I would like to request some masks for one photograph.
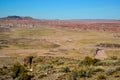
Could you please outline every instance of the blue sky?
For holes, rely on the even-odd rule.
[[[35,18],[44,19],[120,19],[120,0],[0,0],[0,17],[4,17],[12,15],[25,16],[30,16]]]

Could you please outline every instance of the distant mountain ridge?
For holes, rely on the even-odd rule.
[[[34,19],[31,17],[27,16],[23,17],[19,16],[8,16],[1,19]]]

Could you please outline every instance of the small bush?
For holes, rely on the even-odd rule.
[[[53,65],[47,64],[45,64],[41,66],[41,69],[45,70],[53,68]]]
[[[22,80],[31,80],[32,76],[27,74],[28,73],[25,73],[21,75],[19,79]]]
[[[108,75],[113,75],[111,74],[115,73],[115,70],[111,69],[108,69],[106,73]]]
[[[120,71],[120,67],[116,67],[116,71]]]
[[[114,77],[120,77],[120,74],[116,72],[111,75]]]
[[[66,72],[64,73],[70,72],[70,69],[67,67],[63,67],[61,71],[62,72]]]
[[[14,64],[11,68],[12,72],[13,72],[13,76],[11,77],[16,78],[24,74],[25,72],[26,71],[24,66],[19,63]]]
[[[56,65],[63,65],[65,63],[63,61],[60,61],[56,62]]]
[[[100,68],[96,68],[92,71],[95,72],[104,72],[104,69]]]
[[[118,59],[117,56],[112,56],[111,59],[113,60],[117,60]]]
[[[84,67],[79,68],[81,69],[77,69],[73,70],[70,74],[69,72],[69,75],[68,75],[66,80],[77,80],[79,78],[83,78],[87,77],[88,78],[92,77],[92,69],[91,68],[87,68],[83,66]]]
[[[86,77],[86,73],[87,75],[86,70],[80,70],[79,72],[79,76],[82,77]]]
[[[97,78],[97,80],[106,80],[106,76],[102,74],[99,74]]]
[[[100,60],[100,59],[93,59],[93,65],[101,61]]]
[[[107,63],[102,61],[96,63],[93,65],[98,66],[103,66],[107,65]]]
[[[94,65],[101,60],[97,59],[93,59],[87,56],[88,57],[83,58],[85,59],[81,61],[81,64],[86,65]]]
[[[1,69],[0,72],[0,76],[6,75],[7,73],[7,72]]]
[[[91,69],[87,68],[81,68],[78,72],[79,77],[82,77],[80,78],[85,77],[91,77],[92,74]]]
[[[10,73],[10,69],[8,67],[4,66],[1,68],[0,69],[0,76],[5,76],[9,74]]]
[[[39,79],[40,79],[47,76],[46,74],[40,74],[38,78]]]
[[[66,80],[78,80],[76,78],[78,77],[78,73],[74,71],[74,72],[71,73],[67,75],[67,76]]]

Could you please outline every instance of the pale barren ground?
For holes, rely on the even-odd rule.
[[[60,56],[76,58],[80,59],[83,58],[88,55],[92,57],[93,57],[94,54],[98,44],[102,43],[115,44],[120,44],[120,32],[112,32],[96,31],[79,31],[63,29],[59,29],[44,27],[43,26],[38,28],[37,27],[33,28],[11,28],[10,30],[6,31],[0,32],[0,45],[1,47],[0,52],[0,56],[26,56],[30,55],[39,56],[45,56],[49,55],[54,56]],[[104,49],[106,53],[109,57],[114,56],[120,57],[120,48],[118,47],[99,47],[103,49]],[[6,46],[8,47],[5,47]]]

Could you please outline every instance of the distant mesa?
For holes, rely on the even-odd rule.
[[[34,19],[31,17],[27,16],[23,17],[19,16],[8,16],[3,19]]]
[[[9,16],[5,18],[18,18],[18,19],[23,17],[17,16]]]

